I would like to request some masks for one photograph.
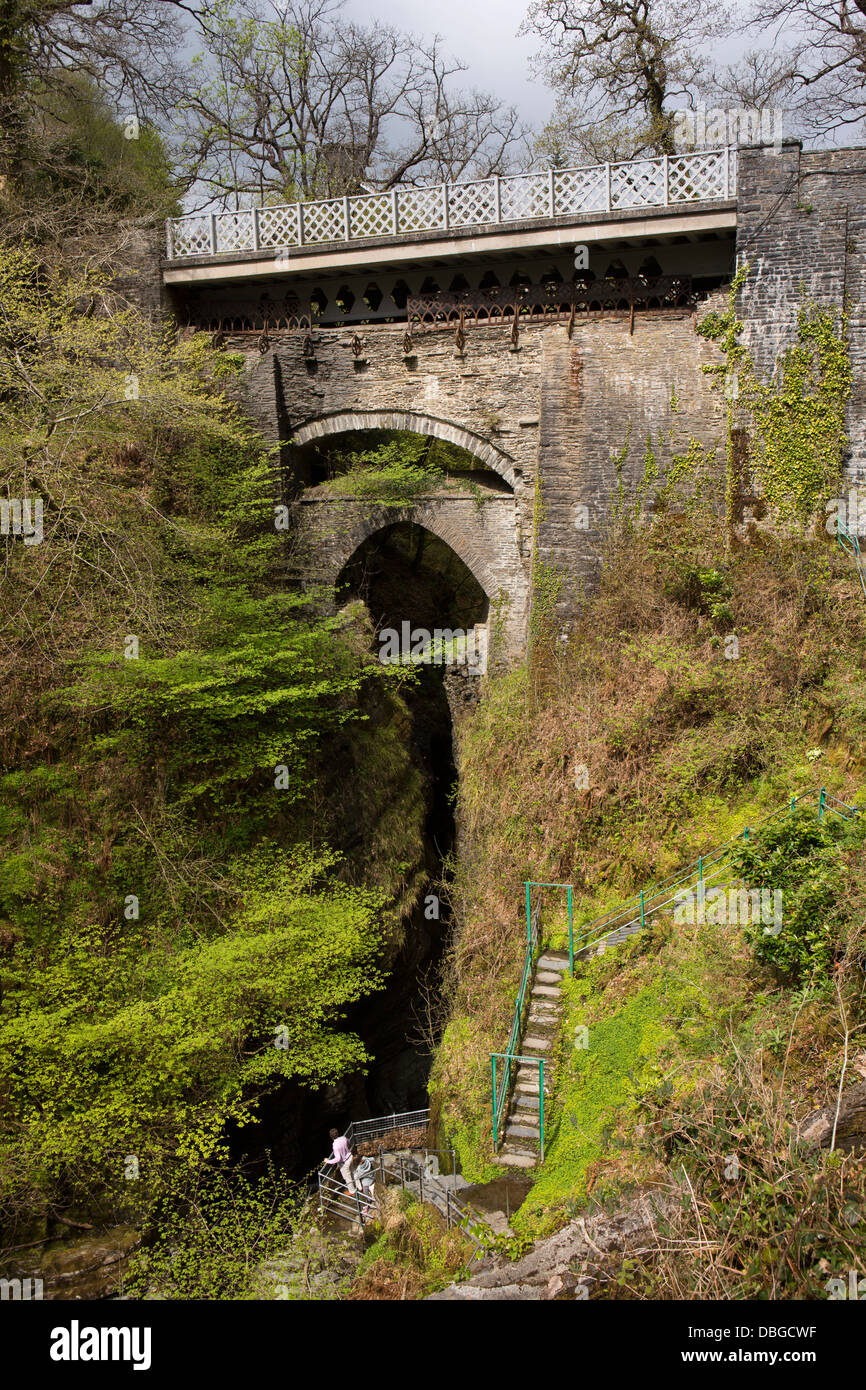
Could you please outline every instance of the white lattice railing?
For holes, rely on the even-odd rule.
[[[206,255],[238,253],[321,244],[341,244],[379,237],[396,237],[410,233],[542,219],[728,199],[736,194],[736,148],[633,160],[578,169],[554,170],[421,188],[403,187],[382,193],[213,214],[197,214],[167,220],[167,252],[169,259]]]

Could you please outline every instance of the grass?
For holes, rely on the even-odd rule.
[[[501,1050],[509,1029],[524,951],[523,881],[543,879],[575,884],[575,923],[582,924],[736,836],[805,788],[822,785],[851,803],[866,780],[866,612],[843,558],[827,543],[763,534],[728,550],[706,514],[631,533],[612,548],[600,588],[566,645],[535,649],[535,667],[488,680],[486,698],[460,729],[462,855],[454,894],[458,929],[451,974],[450,1021],[434,1066],[433,1087],[444,1127],[473,1179],[487,1167],[490,1151],[489,1052]],[[552,1229],[594,1198],[648,1179],[667,1182],[664,1145],[643,1143],[645,1096],[669,1085],[678,1099],[701,1092],[721,1055],[735,1069],[765,1035],[789,1037],[794,995],[754,962],[737,929],[667,929],[661,924],[587,968],[568,990],[559,1077],[544,1168],[517,1222],[526,1233]],[[798,1034],[785,1078],[790,1112],[821,1091],[820,1072],[794,1063],[809,1041]],[[725,612],[704,601],[700,585],[707,572],[724,575]],[[562,934],[565,922],[564,894],[547,893],[551,916]],[[588,1026],[591,1045],[581,1057],[573,1052],[574,1028]],[[740,657],[725,660],[723,639],[733,625]],[[589,768],[589,789],[580,789],[573,773],[580,764]],[[796,1027],[814,1027],[808,1008]]]

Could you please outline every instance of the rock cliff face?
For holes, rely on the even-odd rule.
[[[499,1259],[485,1259],[477,1268],[471,1279],[431,1295],[429,1301],[481,1301],[498,1300],[529,1301],[587,1299],[614,1275],[624,1253],[654,1248],[659,1224],[671,1218],[680,1204],[675,1194],[647,1189],[638,1193],[611,1216],[603,1214],[580,1216],[550,1238],[539,1240],[527,1255],[515,1262]]]
[[[28,1279],[41,1281],[41,1297],[47,1300],[95,1300],[109,1297],[115,1293],[131,1254],[140,1242],[140,1233],[131,1226],[118,1226],[108,1230],[74,1239],[53,1241],[8,1257],[2,1275],[8,1279]]]

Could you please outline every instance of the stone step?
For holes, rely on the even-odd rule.
[[[540,998],[559,1000],[560,996],[560,989],[551,985],[542,983],[534,985],[531,992],[531,999]]]
[[[549,1050],[551,1046],[551,1039],[534,1035],[525,1038],[522,1045],[522,1052],[525,1054],[537,1051],[543,1052]]]
[[[568,959],[567,955],[563,957],[554,956],[547,953],[539,957],[537,964],[537,969],[554,970],[563,972],[568,970]]]
[[[539,1129],[537,1125],[508,1122],[505,1131],[507,1139],[514,1138],[539,1140]]]
[[[506,1139],[501,1148],[500,1152],[529,1158],[533,1159],[537,1159],[537,1152],[531,1145],[523,1141],[512,1139]]]
[[[515,1106],[511,1111],[507,1120],[507,1125],[514,1123],[531,1127],[533,1131],[533,1137],[537,1138],[537,1129],[539,1121],[539,1109],[537,1105],[533,1108]],[[511,1132],[506,1128],[506,1134]]]
[[[514,1153],[508,1153],[504,1151],[494,1157],[493,1161],[499,1165],[522,1168],[534,1168],[537,1164],[538,1156],[534,1155]]]
[[[536,973],[535,980],[536,986],[540,985],[547,986],[557,986],[557,991],[561,982],[559,975],[551,971],[540,971]]]

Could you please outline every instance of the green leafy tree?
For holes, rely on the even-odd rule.
[[[784,979],[794,982],[827,976],[839,944],[839,931],[844,920],[845,844],[852,837],[863,841],[859,826],[849,833],[842,822],[817,819],[813,811],[804,810],[779,818],[747,841],[739,842],[732,856],[732,866],[750,888],[782,892],[783,912],[781,931],[754,921],[744,928],[757,959],[773,968]]]
[[[151,1200],[223,1158],[226,1127],[252,1124],[261,1095],[288,1082],[318,1088],[366,1065],[366,1049],[344,1022],[347,1008],[380,986],[383,932],[394,927],[394,897],[413,886],[370,869],[366,830],[399,785],[402,799],[388,849],[401,865],[417,859],[421,800],[389,722],[402,717],[359,637],[284,589],[285,549],[276,528],[268,450],[222,393],[239,364],[200,336],[177,338],[120,303],[90,270],[66,275],[23,246],[0,250],[0,388],[5,404],[0,443],[8,496],[44,500],[44,532],[32,547],[10,533],[0,576],[0,841],[0,1215],[17,1226],[41,1214],[62,1221],[72,1209],[140,1216]],[[357,761],[375,768],[350,834],[360,839],[352,858],[328,847]],[[340,795],[330,792],[334,742],[342,757]],[[366,730],[368,707],[378,703],[376,731]]]

